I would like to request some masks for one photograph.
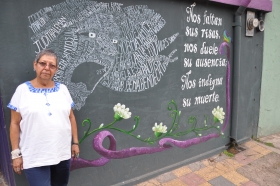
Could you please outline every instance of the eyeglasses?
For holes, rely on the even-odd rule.
[[[56,65],[48,64],[44,62],[37,62],[41,67],[46,68],[44,67],[49,66],[50,69],[54,70],[58,67]]]

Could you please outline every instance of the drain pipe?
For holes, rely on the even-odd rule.
[[[240,125],[239,113],[238,109],[241,101],[240,88],[240,84],[241,78],[240,80],[241,56],[240,58],[241,52],[241,39],[242,15],[245,11],[249,4],[250,4],[251,0],[243,0],[241,5],[238,9],[235,14],[235,21],[233,25],[234,29],[233,48],[233,55],[234,53],[233,60],[233,73],[232,100],[232,119],[231,123],[230,136],[235,139],[238,140],[237,133],[238,125]]]

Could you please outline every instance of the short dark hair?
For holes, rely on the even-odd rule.
[[[44,55],[46,55],[51,56],[56,58],[56,64],[58,67],[58,57],[56,53],[51,49],[45,49],[43,50],[42,50],[38,53],[37,54],[35,58],[35,61],[38,62],[40,58]]]

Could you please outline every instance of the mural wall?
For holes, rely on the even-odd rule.
[[[0,26],[6,35],[14,33],[13,37],[3,37],[3,41],[7,43],[7,47],[13,49],[15,55],[3,53],[3,58],[8,59],[1,68],[0,82],[11,83],[8,87],[2,85],[4,105],[9,101],[17,85],[33,78],[32,65],[36,53],[45,48],[53,48],[59,54],[59,70],[53,79],[67,85],[75,104],[74,111],[78,125],[81,154],[77,161],[72,161],[70,185],[131,185],[180,165],[209,156],[220,151],[228,141],[230,133],[230,113],[232,61],[232,47],[233,43],[232,16],[235,10],[231,7],[225,5],[222,10],[214,2],[196,1],[170,1],[166,0],[142,1],[133,0],[103,1],[80,0],[52,1],[39,1],[32,0],[25,2],[7,4],[7,9],[19,11],[0,13],[14,16],[7,16],[15,25]],[[15,175],[17,185],[27,185],[25,177]],[[5,114],[9,119],[9,110],[5,108]],[[18,73],[6,73],[14,71]]]
[[[184,96],[177,104],[174,100],[178,96],[168,96],[171,102],[167,106],[170,111],[172,121],[169,125],[157,124],[150,128],[155,132],[151,137],[136,134],[140,119],[138,115],[134,117],[135,124],[131,126],[131,130],[127,130],[114,126],[117,121],[130,118],[131,112],[122,105],[118,104],[114,108],[115,114],[113,123],[92,126],[91,119],[83,120],[83,126],[88,127],[79,143],[92,134],[99,132],[93,140],[92,145],[94,149],[101,157],[95,160],[88,160],[81,158],[72,162],[72,171],[79,168],[103,166],[111,159],[121,159],[144,154],[158,153],[173,146],[184,148],[207,141],[212,138],[216,138],[224,134],[229,116],[229,79],[230,69],[229,64],[231,39],[228,32],[223,29],[223,18],[218,16],[206,9],[201,12],[197,11],[199,9],[195,2],[186,6],[182,23],[186,25],[180,39],[184,40],[183,45],[176,45],[171,48],[172,43],[177,41],[181,30],[166,28],[166,21],[162,15],[146,5],[132,5],[126,6],[120,3],[112,2],[99,2],[87,0],[80,1],[67,1],[47,7],[43,7],[38,11],[28,16],[29,26],[33,33],[31,40],[36,49],[35,54],[46,48],[52,48],[58,53],[60,61],[58,71],[53,80],[66,84],[75,103],[74,109],[79,110],[87,103],[89,97],[100,85],[115,91],[136,94],[156,87],[165,76],[167,69],[174,63],[179,63],[183,70],[180,80],[172,79],[175,84],[182,84],[178,90]],[[177,110],[179,104],[181,109],[190,108],[194,105],[200,106],[210,104],[217,108],[212,111],[213,116],[204,115],[203,111],[198,117],[204,118],[202,126],[196,116],[188,116],[187,122],[190,127],[180,127],[181,110]],[[92,86],[88,86],[83,82],[72,81],[74,72],[81,73],[77,68],[85,63],[95,63],[98,67],[89,73],[95,74]],[[115,137],[108,129],[114,130],[124,134],[123,138],[134,138],[144,143],[142,147],[133,147],[117,150]],[[103,148],[103,141],[107,136],[109,140],[109,149]],[[226,119],[223,109],[225,96],[227,96],[227,106]],[[165,29],[171,30],[163,36],[158,34]],[[148,144],[153,144],[158,141],[158,147],[149,147]],[[194,133],[197,137],[191,138],[186,137],[190,133]],[[184,56],[179,62],[178,53]],[[182,135],[186,140],[176,140]],[[204,94],[200,93],[199,89],[204,89]],[[224,94],[227,84],[227,95]],[[90,150],[91,143],[87,146]],[[188,95],[191,91],[194,95]],[[221,128],[218,123],[222,124]]]

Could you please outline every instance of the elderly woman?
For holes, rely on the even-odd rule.
[[[36,78],[26,82],[18,86],[8,106],[11,110],[10,137],[12,149],[11,153],[12,157],[14,171],[20,175],[23,169],[28,181],[31,186],[63,186],[68,184],[71,154],[73,159],[79,155],[77,127],[74,114],[72,108],[74,104],[66,86],[58,82],[54,82],[52,79],[58,68],[58,56],[51,50],[42,50],[36,57],[33,66],[36,73]]]

